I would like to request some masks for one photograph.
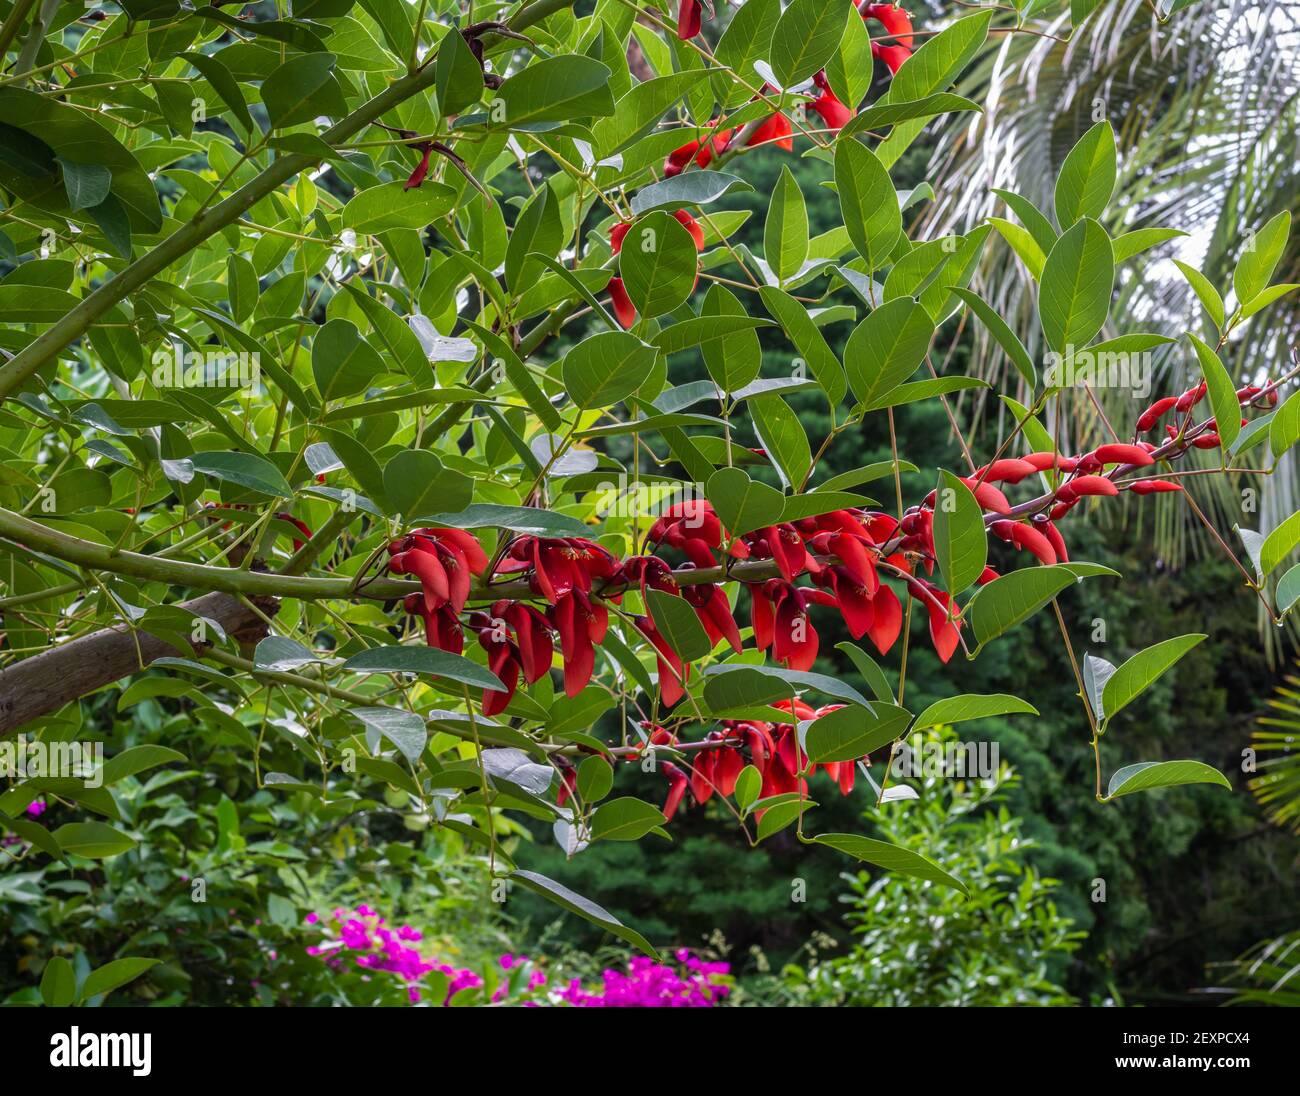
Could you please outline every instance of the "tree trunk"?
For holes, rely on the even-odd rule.
[[[59,709],[65,704],[142,669],[158,658],[181,654],[171,644],[142,631],[133,636],[125,625],[117,625],[79,638],[0,669],[0,737],[7,736],[29,721]],[[247,603],[227,593],[212,593],[179,603],[179,607],[217,622],[229,635],[245,640],[265,631],[265,622]],[[274,615],[275,604],[259,605],[268,616]],[[193,652],[201,656],[205,644],[196,644]]]

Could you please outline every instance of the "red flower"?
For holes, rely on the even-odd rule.
[[[425,626],[427,646],[457,654],[461,654],[463,650],[463,632],[455,610],[448,604],[440,605],[437,609],[430,611],[423,595],[414,592],[405,598],[403,604],[407,613],[421,615]]]
[[[408,190],[419,187],[425,179],[429,169],[432,150],[432,143],[424,143],[426,144],[413,146],[422,152],[422,158],[405,183],[403,189]]]
[[[554,651],[549,622],[544,614],[524,602],[503,600],[493,603],[491,611],[493,617],[509,626],[513,632],[524,676],[529,684],[535,683],[551,669]]]
[[[678,38],[683,41],[689,40],[700,33],[702,20],[702,6],[700,0],[681,0],[679,8],[677,31]]]
[[[670,566],[665,561],[655,556],[644,555],[629,557],[623,561],[616,575],[617,581],[630,584],[635,584],[639,587],[643,602],[647,602],[647,590],[652,589],[675,595],[678,591]]]
[[[932,642],[942,662],[948,662],[960,642],[959,629],[962,622],[958,614],[953,620],[950,616],[953,603],[947,592],[923,580],[909,579],[909,591],[926,606],[929,617],[929,625]]]
[[[615,276],[609,280],[608,287],[615,317],[621,326],[625,329],[629,329],[637,323],[637,314],[636,309],[627,292],[621,277]]]
[[[1142,495],[1157,493],[1178,491],[1182,490],[1181,485],[1172,481],[1156,479],[1138,481],[1131,483],[1128,488],[1135,494]]]
[[[715,155],[719,154],[725,150],[732,136],[731,128],[717,131],[702,141],[694,140],[673,150],[666,159],[663,170],[666,177],[673,177],[681,173],[694,160],[698,167],[705,168]]]
[[[788,117],[779,112],[773,114],[753,130],[746,143],[746,147],[753,147],[771,143],[787,151],[793,151],[793,129]]]
[[[558,597],[551,614],[552,624],[559,633],[564,661],[565,694],[571,697],[578,695],[589,683],[594,667],[594,646],[604,640],[608,622],[608,610],[602,605],[592,602],[585,592],[579,589],[573,589]]]
[[[489,622],[478,629],[478,641],[488,655],[488,668],[503,682],[504,690],[485,689],[482,696],[482,710],[485,717],[495,716],[506,708],[516,691],[521,667],[521,658],[517,647],[508,637],[504,629]]]
[[[753,584],[749,586],[752,596],[752,622],[756,646],[760,649],[772,648],[774,659],[796,670],[807,670],[814,664],[819,648],[819,637],[807,613],[809,603],[835,605],[834,599],[826,592],[809,588],[797,588],[787,582],[773,579],[759,585]]]
[[[828,128],[837,132],[855,116],[856,111],[851,107],[841,102],[831,89],[823,72],[818,72],[814,78],[814,83],[820,90],[820,96],[807,106],[820,115]]]
[[[740,634],[733,616],[729,600],[721,587],[714,584],[698,584],[685,587],[683,595],[692,606],[715,648],[724,637],[737,654],[743,650]]]
[[[882,23],[892,44],[871,43],[872,54],[883,61],[892,73],[896,73],[911,54],[913,26],[907,12],[891,4],[868,3],[859,6],[863,19],[875,19]]]
[[[667,820],[671,820],[681,802],[690,783],[686,775],[677,765],[664,761],[660,767],[669,780],[669,791],[662,812]]]
[[[752,557],[758,559],[773,559],[785,580],[791,582],[806,570],[815,573],[821,570],[821,564],[808,552],[796,526],[788,522],[779,525],[767,527],[746,535],[745,539],[749,544]]]
[[[693,498],[671,504],[651,527],[647,535],[647,542],[654,544],[663,543],[683,551],[697,567],[711,567],[717,565],[712,550],[720,549],[724,541],[724,531],[711,503],[704,499]],[[732,545],[729,554],[740,559],[749,558],[750,552],[744,542],[739,541]]]
[[[1057,561],[1057,554],[1048,536],[1031,526],[1022,522],[1007,520],[998,520],[989,525],[989,533],[1022,549],[1027,549],[1045,565],[1054,565]]]
[[[390,543],[388,570],[394,574],[413,574],[420,580],[427,609],[431,611],[448,602],[456,612],[461,612],[468,598],[472,575],[481,575],[489,565],[486,554],[473,536],[464,530],[441,528],[423,528]]]
[[[641,616],[633,618],[637,627],[656,649],[658,658],[658,680],[661,696],[665,705],[672,708],[685,693],[684,685],[689,676],[689,666],[684,667],[680,656],[676,653],[657,629],[652,619],[647,616]]]
[[[277,519],[282,520],[294,526],[303,535],[303,539],[294,538],[292,543],[295,552],[303,547],[306,540],[310,540],[314,534],[311,528],[288,512],[280,512],[275,515]],[[135,511],[127,511],[132,513]]]
[[[611,553],[600,545],[586,538],[549,538],[526,535],[520,537],[512,543],[505,559],[498,568],[498,572],[511,573],[532,568],[535,588],[553,604],[558,604],[560,598],[572,590],[590,593],[594,579],[610,579],[616,571],[617,561]]]
[[[882,585],[872,600],[872,621],[866,633],[882,655],[887,654],[897,640],[902,628],[903,616],[901,604],[892,590],[887,586]]]

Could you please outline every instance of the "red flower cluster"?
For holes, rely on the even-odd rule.
[[[894,4],[861,3],[858,8],[864,20],[875,19],[883,25],[891,44],[882,44],[872,40],[871,47],[872,55],[885,63],[892,73],[897,73],[902,64],[911,56],[913,27],[908,13]]]
[[[723,720],[718,730],[710,732],[693,759],[688,788],[698,804],[706,803],[715,793],[732,796],[740,773],[747,764],[754,766],[762,776],[759,798],[807,791],[807,778],[821,768],[845,795],[850,794],[855,784],[856,760],[826,763],[809,768],[807,756],[801,750],[795,722],[774,724],[761,721]],[[802,700],[776,702],[773,707],[790,712],[797,722],[815,720],[844,706],[833,704],[816,710]],[[681,800],[674,773],[670,775],[670,793],[664,811],[668,818]]]
[[[616,318],[624,328],[631,328],[637,321],[636,309],[627,292],[621,277],[615,276],[610,279],[609,286],[610,295]],[[671,215],[688,230],[695,243],[697,252],[703,250],[705,242],[703,230],[693,216],[683,209],[678,209]],[[610,245],[613,254],[619,255],[625,237],[632,226],[632,222],[618,222],[610,229]]]

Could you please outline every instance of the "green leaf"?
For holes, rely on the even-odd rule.
[[[312,344],[311,360],[314,379],[322,400],[326,402],[359,394],[372,385],[388,368],[383,358],[365,339],[350,320],[337,318],[328,321],[317,333]]]
[[[1188,332],[1187,337],[1196,353],[1207,385],[1209,398],[1216,420],[1216,429],[1220,436],[1224,449],[1228,449],[1236,440],[1241,430],[1241,411],[1235,388],[1218,354],[1194,334]]]
[[[883,100],[888,103],[911,102],[944,90],[953,83],[984,45],[994,11],[984,10],[955,20],[937,34],[922,43],[894,76]],[[893,165],[924,128],[924,120],[918,119],[897,125],[889,137],[878,146],[878,155],[885,166]]]
[[[708,655],[713,646],[693,607],[683,597],[652,589],[647,591],[648,607],[656,628],[675,652],[686,662],[696,661]]]
[[[612,788],[614,780],[612,767],[603,757],[589,756],[582,761],[578,767],[576,782],[579,796],[584,803],[589,804],[598,802],[606,796]]]
[[[137,843],[133,838],[106,823],[96,822],[65,823],[54,832],[53,837],[65,852],[90,859],[101,859],[117,855],[135,848]]]
[[[800,418],[779,395],[765,395],[749,399],[748,404],[758,441],[788,486],[796,490],[801,489],[812,467],[812,456],[809,442]]]
[[[1216,328],[1221,330],[1224,326],[1226,317],[1225,305],[1221,296],[1204,274],[1185,263],[1174,258],[1174,263],[1186,278],[1200,302]]]
[[[844,368],[827,343],[817,324],[809,314],[805,306],[789,294],[775,287],[766,285],[760,288],[760,296],[769,313],[777,319],[814,378],[823,390],[832,406],[837,406],[844,397],[847,387]]]
[[[1108,315],[1114,278],[1114,263],[1111,243],[1105,231],[1095,220],[1086,217],[1064,233],[1053,248],[1044,265],[1039,296],[1039,316],[1048,345],[1058,353],[1065,355],[1069,349],[1082,350],[1101,329]]]
[[[629,297],[642,316],[653,317],[666,314],[685,302],[691,294],[697,275],[698,253],[693,239],[685,227],[667,212],[657,211],[635,221],[625,236],[619,255],[619,270]]]
[[[341,94],[331,80],[337,58],[331,53],[309,53],[291,57],[273,71],[262,83],[261,96],[269,117],[272,130],[300,124],[322,114],[337,116],[346,111]]]
[[[784,495],[767,485],[753,481],[742,469],[732,467],[717,470],[708,480],[705,490],[706,497],[713,506],[726,531],[734,538],[758,529],[781,522],[785,500]]]
[[[587,56],[568,54],[545,58],[534,62],[506,80],[497,91],[502,113],[498,119],[495,100],[491,119],[509,128],[518,128],[535,123],[562,121],[586,117],[601,117],[613,114],[616,105],[610,87],[611,72],[607,66]]]
[[[994,188],[993,193],[999,196],[1018,217],[1044,258],[1050,252],[1058,237],[1058,233],[1049,220],[1032,201],[1013,191]],[[1041,261],[1039,265],[1041,272]]]
[[[809,243],[809,228],[807,208],[800,188],[788,165],[782,165],[781,173],[770,201],[764,230],[764,257],[778,280],[783,283],[799,271],[807,258]]]
[[[865,756],[903,735],[912,717],[911,712],[895,705],[884,703],[876,705],[873,713],[852,705],[839,708],[813,720],[808,726],[804,745],[809,762],[815,764],[852,761]]]
[[[510,873],[508,878],[618,937],[658,962],[659,956],[656,950],[636,931],[626,926],[603,908],[551,879],[531,871],[515,870]]]
[[[1124,233],[1113,240],[1114,256],[1117,265],[1161,243],[1187,234],[1178,230],[1158,228],[1136,230]]]
[[[1057,222],[1063,231],[1085,217],[1096,219],[1102,215],[1114,189],[1117,171],[1115,135],[1109,121],[1100,121],[1086,132],[1067,155],[1056,183],[1054,201]]]
[[[964,694],[937,701],[925,709],[917,719],[911,730],[918,731],[931,727],[996,716],[1021,713],[1037,715],[1038,710],[1022,699],[1004,694]]]
[[[950,290],[974,312],[1010,359],[1031,392],[1036,389],[1038,383],[1037,372],[1031,357],[1019,338],[1006,322],[985,302],[974,291],[952,286]]]
[[[320,656],[295,640],[287,637],[271,635],[260,640],[255,648],[253,660],[256,669],[268,672],[287,672],[311,663],[320,661]]]
[[[1275,594],[1276,602],[1276,610],[1279,615],[1286,613],[1300,600],[1300,564],[1296,564],[1286,571],[1278,581]]]
[[[431,524],[464,529],[502,528],[514,533],[550,537],[583,536],[590,533],[590,528],[574,518],[554,511],[531,507],[490,504],[474,504],[458,512],[432,515],[427,519]]]
[[[583,409],[611,407],[633,393],[642,385],[653,367],[657,354],[656,349],[627,332],[607,331],[590,336],[571,349],[562,362],[563,385],[576,406]]]
[[[903,122],[919,119],[927,119],[944,113],[969,111],[982,112],[983,108],[975,101],[950,93],[935,93],[913,101],[879,102],[861,110],[840,132],[840,140],[868,130],[875,131]]]
[[[591,840],[636,841],[657,827],[662,826],[666,820],[662,811],[643,801],[632,797],[621,797],[605,803],[598,807],[592,818],[591,827]]]
[[[969,488],[950,472],[941,469],[936,490],[936,503],[933,516],[933,536],[936,560],[949,593],[955,595],[964,592],[980,577],[987,563],[987,540],[982,509]]]
[[[113,176],[104,165],[91,163],[83,164],[59,158],[58,162],[62,168],[63,181],[70,209],[74,212],[97,206],[108,196]]]
[[[1144,762],[1126,766],[1116,771],[1110,779],[1106,800],[1150,789],[1195,783],[1210,783],[1220,785],[1231,790],[1231,786],[1221,772],[1201,762],[1189,760],[1163,762]]]
[[[1101,696],[1101,707],[1106,723],[1116,714],[1130,703],[1190,650],[1206,638],[1205,634],[1189,634],[1160,642],[1135,654],[1118,667],[1105,682]]]
[[[216,57],[198,52],[187,52],[180,55],[203,76],[241,124],[246,134],[253,134],[254,124],[248,110],[247,103],[239,84],[224,63]]]
[[[46,1006],[61,1008],[70,1006],[76,998],[76,976],[72,964],[63,956],[54,956],[47,961],[40,983],[41,998]]]
[[[1270,448],[1274,457],[1278,458],[1300,440],[1300,392],[1296,392],[1287,398],[1272,416],[1269,431]]]
[[[849,18],[846,22],[839,43],[825,64],[825,72],[828,84],[838,99],[850,107],[855,107],[862,102],[870,88],[873,71],[870,35],[864,18]],[[841,137],[846,135],[841,130]]]
[[[453,26],[438,43],[435,76],[435,85],[439,111],[445,117],[457,115],[480,100],[484,88],[482,68],[459,29]]]
[[[293,490],[277,467],[265,458],[250,453],[213,451],[193,454],[189,459],[195,471],[222,481],[231,483],[265,495],[286,498],[292,497]]]
[[[504,686],[501,680],[491,671],[463,656],[422,645],[391,645],[366,649],[351,656],[341,666],[342,671],[354,673],[400,673],[423,674],[458,682],[470,686],[492,690],[503,690]]]
[[[824,67],[836,50],[845,32],[845,27],[852,9],[850,5],[826,3],[822,0],[792,0],[776,23],[771,45],[770,60],[774,74],[782,88],[789,89],[809,78]]]
[[[630,205],[633,213],[638,216],[656,209],[673,209],[691,205],[709,204],[734,189],[752,190],[754,186],[737,176],[718,171],[693,170],[643,187],[631,200]]]
[[[421,229],[450,212],[455,203],[455,193],[451,188],[437,182],[427,181],[418,188],[405,191],[403,181],[394,181],[361,191],[348,201],[342,212],[342,225],[360,234],[376,234],[398,229]]]
[[[716,711],[756,706],[793,698],[798,687],[810,688],[847,703],[858,704],[870,711],[873,707],[857,690],[838,679],[811,672],[790,670],[777,666],[757,666],[738,664],[725,664],[707,667],[704,671],[706,678],[704,697],[710,709]]]
[[[813,836],[810,842],[829,847],[860,860],[888,870],[911,876],[950,887],[965,895],[970,893],[962,882],[923,856],[903,847],[857,835],[832,833]]]
[[[900,297],[885,303],[871,313],[854,329],[845,346],[844,358],[849,384],[858,400],[865,405],[871,405],[910,377],[924,359],[936,327],[924,307],[911,297]]]
[[[634,84],[628,92],[620,97],[611,116],[599,120],[591,129],[595,140],[595,157],[602,158],[613,156],[635,145],[661,121],[665,113],[710,74],[704,68],[659,76]]]
[[[893,692],[883,671],[873,658],[854,644],[847,641],[842,641],[836,644],[836,649],[848,655],[855,667],[867,682],[875,698],[886,703],[893,703]]]
[[[1289,236],[1291,216],[1289,211],[1285,210],[1275,215],[1259,232],[1248,237],[1245,248],[1239,258],[1233,273],[1233,285],[1239,302],[1243,305],[1250,303],[1266,288],[1281,257]]]
[[[159,765],[177,762],[185,763],[187,759],[185,755],[173,749],[157,745],[140,745],[123,750],[104,764],[101,778],[103,786],[108,787],[125,778]]]
[[[105,995],[137,978],[146,971],[161,961],[157,959],[130,957],[109,962],[91,972],[86,978],[81,989],[80,1000],[85,1001],[97,996]]]
[[[1003,237],[1019,257],[1034,280],[1041,282],[1046,261],[1046,256],[1040,245],[1031,233],[1025,228],[1002,218],[990,217],[989,221]]]
[[[869,272],[880,269],[902,235],[902,216],[896,192],[886,168],[866,146],[855,140],[841,140],[836,143],[835,160],[835,181],[844,225],[856,250],[865,261]]]
[[[517,297],[542,273],[538,268],[539,261],[530,257],[535,254],[549,256],[558,251],[564,241],[564,231],[558,202],[555,198],[549,185],[540,186],[523,207],[509,235],[504,268],[507,283]]]
[[[1005,574],[979,589],[968,605],[968,615],[972,618],[975,638],[981,646],[1024,621],[1076,581],[1075,574],[1062,565],[1030,567]]]
[[[410,763],[416,764],[424,750],[429,735],[424,719],[415,713],[389,707],[363,707],[351,709],[351,714],[361,721],[368,731],[377,737],[387,738]]]
[[[1300,511],[1289,516],[1267,534],[1260,548],[1258,564],[1261,580],[1269,575],[1300,543]]]
[[[752,804],[757,800],[761,789],[762,775],[757,768],[752,765],[746,765],[738,776],[734,788],[734,794],[737,805],[743,813],[747,813]]]
[[[393,507],[410,523],[450,506],[463,507],[469,504],[473,494],[474,482],[466,473],[444,467],[440,458],[432,451],[410,449],[398,453],[385,465],[383,473],[386,495]]]

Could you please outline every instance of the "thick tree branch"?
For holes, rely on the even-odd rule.
[[[0,669],[0,738],[13,733],[21,726],[64,705],[138,671],[162,656],[178,656],[182,653],[158,637],[142,631],[133,632],[124,624],[100,630],[54,647],[48,651]],[[261,617],[245,601],[225,593],[210,593],[180,604],[181,608],[216,622],[229,634],[235,635],[263,625]],[[203,654],[206,645],[195,645],[195,654]]]

